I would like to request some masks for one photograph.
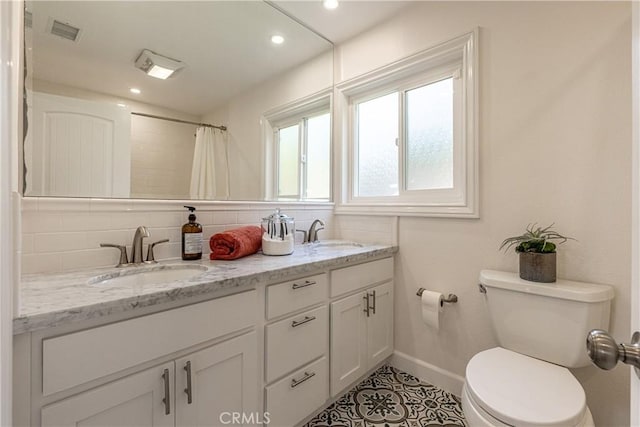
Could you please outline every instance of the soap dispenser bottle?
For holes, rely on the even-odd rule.
[[[183,206],[190,211],[188,219],[190,221],[182,226],[182,260],[198,260],[202,258],[203,229],[201,224],[195,222],[197,216],[193,213],[197,208],[190,206]]]

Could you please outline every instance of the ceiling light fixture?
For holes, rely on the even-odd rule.
[[[141,94],[141,90],[137,88],[130,88],[130,92],[134,94]]]
[[[135,66],[143,71],[150,76],[161,79],[166,79],[174,75],[179,70],[185,67],[183,62],[158,54],[147,49],[144,49],[135,61]]]
[[[271,42],[278,45],[282,44],[284,41],[284,37],[283,37],[280,35],[273,35],[271,38]]]
[[[337,0],[323,0],[322,2],[325,9],[331,10],[336,9],[339,5],[339,1]]]

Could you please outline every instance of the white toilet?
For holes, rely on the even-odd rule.
[[[493,327],[501,346],[478,353],[468,362],[462,396],[463,410],[469,426],[543,426],[547,427],[594,426],[593,419],[587,405],[583,388],[567,368],[583,367],[590,364],[585,345],[587,334],[593,329],[608,329],[611,303],[614,293],[610,286],[560,280],[554,283],[536,283],[520,279],[516,273],[483,270],[480,274],[481,286],[484,290]]]

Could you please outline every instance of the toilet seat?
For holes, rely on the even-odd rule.
[[[578,426],[584,418],[587,410],[585,393],[580,384],[566,368],[526,356],[500,347],[477,353],[469,362],[466,369],[466,390],[477,405],[493,417],[508,425],[537,427],[538,426]]]

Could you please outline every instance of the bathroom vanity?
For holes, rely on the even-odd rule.
[[[393,255],[398,248],[384,245],[361,245],[338,241],[298,247],[292,256],[270,257],[259,254],[235,261],[168,262],[140,269],[104,269],[71,274],[35,275],[23,279],[21,312],[14,322],[14,425],[48,426],[95,425],[181,426],[186,425],[294,425],[308,418],[391,355],[393,348]],[[168,281],[157,277],[182,277],[184,269],[193,269],[192,277]],[[157,279],[133,280],[143,270]]]

